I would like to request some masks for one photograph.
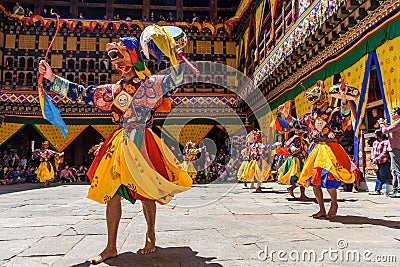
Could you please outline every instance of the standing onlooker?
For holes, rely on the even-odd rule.
[[[389,173],[390,169],[390,158],[388,149],[389,143],[386,137],[386,135],[382,134],[382,130],[376,130],[375,135],[376,141],[374,141],[373,146],[371,152],[371,159],[372,163],[378,166],[376,183],[375,187],[375,191],[371,192],[370,191],[370,195],[381,195],[382,186],[386,183],[386,178]],[[387,192],[382,192],[385,193]]]
[[[391,171],[393,178],[393,191],[388,194],[388,196],[393,197],[400,197],[399,189],[400,179],[400,107],[396,107],[391,110],[391,115],[394,122],[392,125],[388,126],[384,119],[380,119],[379,122],[383,134],[388,134],[389,138],[388,140],[389,144],[388,148],[391,161]]]
[[[32,16],[33,14],[33,13],[29,8],[28,6],[26,9],[25,16],[28,17]]]
[[[25,10],[20,6],[19,2],[16,2],[14,7],[13,8],[13,14],[19,15],[23,15],[25,14]]]
[[[3,162],[3,166],[10,167],[10,164],[11,158],[7,153],[7,151],[4,151]]]
[[[19,157],[17,154],[18,153],[14,153],[11,159],[12,159],[12,161],[11,166],[15,166],[19,165],[20,158]]]

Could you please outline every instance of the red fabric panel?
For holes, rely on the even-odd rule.
[[[326,144],[330,147],[340,165],[342,166],[349,171],[351,171],[351,165],[350,160],[348,155],[343,148],[339,143],[331,142],[327,142]]]
[[[87,173],[88,177],[91,183],[97,168],[100,162],[107,150],[108,145],[110,144],[114,136],[114,133],[120,129],[116,129],[118,130],[113,131],[107,139],[105,140],[98,153],[95,157]]]

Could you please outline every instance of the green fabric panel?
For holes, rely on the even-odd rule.
[[[285,174],[289,171],[290,167],[291,164],[293,159],[292,157],[287,157],[289,158],[285,161],[281,167],[282,173]]]
[[[135,134],[134,139],[133,141],[139,150],[140,150],[142,146],[142,142],[144,137],[144,133],[143,129],[137,129]]]
[[[130,195],[126,186],[125,185],[121,185],[118,189],[116,193],[117,194],[122,197],[124,198],[133,204],[135,204],[136,200],[137,199],[135,199]]]
[[[400,19],[396,19],[378,31],[373,35],[369,37],[356,47],[344,57],[330,64],[320,71],[314,74],[302,83],[307,88],[313,86],[319,80],[323,80],[335,74],[337,74],[353,65],[365,55],[373,51],[374,51],[386,41],[393,39],[400,36]],[[270,104],[271,111],[275,108],[289,100],[294,98],[304,90],[300,85],[294,89],[282,96],[278,99]]]

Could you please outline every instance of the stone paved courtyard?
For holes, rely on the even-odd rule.
[[[384,196],[371,196],[366,193],[339,192],[339,210],[337,218],[332,220],[317,220],[310,217],[318,208],[315,202],[300,202],[291,198],[286,191],[286,187],[275,183],[263,184],[265,193],[254,193],[249,189],[244,189],[242,184],[226,184],[194,185],[193,189],[177,196],[170,205],[157,207],[157,253],[143,256],[136,253],[144,245],[145,222],[140,202],[134,205],[123,200],[123,215],[120,223],[118,244],[120,255],[97,266],[286,266],[290,265],[301,266],[398,266],[400,259],[400,199],[391,199]],[[90,266],[88,260],[103,250],[106,243],[105,205],[98,204],[85,198],[88,185],[56,185],[46,189],[34,184],[0,186],[0,266],[75,266],[79,267]],[[312,189],[308,187],[307,196],[313,196]]]

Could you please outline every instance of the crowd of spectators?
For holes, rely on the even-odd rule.
[[[0,185],[5,185],[25,183],[39,183],[37,176],[35,172],[39,164],[39,162],[29,159],[25,156],[18,156],[18,153],[11,153],[7,151],[2,151],[4,152],[0,152]],[[55,172],[55,176],[52,182],[88,182],[87,172],[88,168],[83,165],[70,167],[66,162],[59,170]]]

